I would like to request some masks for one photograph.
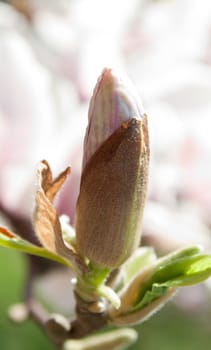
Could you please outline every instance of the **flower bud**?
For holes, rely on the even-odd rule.
[[[91,157],[99,147],[114,131],[120,127],[122,123],[129,121],[133,117],[138,119],[144,117],[144,111],[138,95],[130,81],[125,76],[124,80],[118,76],[114,70],[108,69],[104,69],[95,87],[90,103],[88,115],[88,119],[89,121],[84,141],[83,169]]]
[[[103,73],[97,84],[90,103],[89,116],[89,121],[84,144],[84,150],[83,171],[81,179],[80,193],[77,204],[76,221],[76,242],[79,253],[98,265],[110,268],[118,267],[129,257],[140,242],[141,222],[145,199],[148,175],[149,147],[147,124],[147,117],[142,111],[132,90],[121,80],[114,75],[113,71],[106,69]]]

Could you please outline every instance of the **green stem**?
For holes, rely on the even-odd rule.
[[[88,267],[88,272],[82,275],[77,276],[77,282],[75,290],[78,295],[86,302],[95,302],[99,300],[102,296],[104,298],[117,308],[120,306],[120,301],[116,293],[109,287],[105,285],[107,278],[111,271],[111,269],[98,266],[92,263],[90,263]]]

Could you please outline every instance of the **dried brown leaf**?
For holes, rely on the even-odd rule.
[[[63,257],[69,260],[73,263],[77,261],[77,265],[79,264],[82,268],[82,263],[72,247],[66,246],[63,240],[61,226],[57,212],[53,205],[53,200],[58,192],[65,181],[67,177],[70,172],[70,167],[66,168],[55,180],[53,180],[52,173],[49,164],[44,159],[40,164],[38,171],[39,188],[36,195],[36,205],[34,215],[34,226],[36,234],[41,243],[46,249]]]
[[[65,181],[67,177],[70,173],[70,167],[68,167],[53,180],[52,172],[48,163],[46,160],[40,161],[40,165],[38,171],[39,184],[48,199],[52,202]]]

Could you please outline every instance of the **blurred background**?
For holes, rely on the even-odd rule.
[[[87,122],[88,103],[97,79],[104,67],[112,67],[127,74],[137,88],[149,119],[151,147],[150,177],[148,199],[144,215],[142,244],[153,245],[158,253],[162,255],[185,244],[201,243],[208,253],[211,249],[211,120],[211,2],[207,0],[100,0],[9,0],[0,2],[0,221],[11,226],[13,230],[24,237],[34,241],[30,222],[36,185],[36,166],[40,159],[47,159],[56,173],[70,164],[72,168],[71,176],[57,201],[57,207],[60,213],[69,215],[73,224],[80,178],[83,138]],[[181,290],[173,301],[146,323],[138,327],[140,335],[139,342],[129,349],[159,350],[190,349],[209,349],[211,340],[211,283],[209,281],[201,285]],[[17,326],[7,320],[7,309],[11,304],[23,300],[26,275],[34,269],[34,265],[19,253],[1,248],[0,253],[0,348],[5,350],[32,349],[52,349],[44,335],[33,323]],[[46,263],[38,261],[36,267],[36,283],[39,296],[44,294],[48,304],[57,303],[56,308],[68,312],[68,302],[64,305],[59,301],[64,300],[61,281],[40,277]]]

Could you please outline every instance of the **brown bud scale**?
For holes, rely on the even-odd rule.
[[[115,268],[126,260],[138,245],[140,240],[141,222],[146,193],[148,173],[149,151],[149,143],[147,129],[147,118],[145,114],[144,119],[139,119],[133,118],[126,122],[111,135],[99,148],[89,160],[82,174],[80,193],[77,204],[76,233],[77,246],[79,253],[87,257],[98,265]]]

